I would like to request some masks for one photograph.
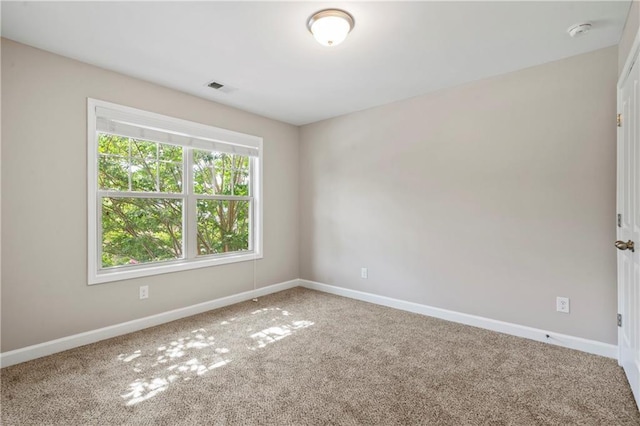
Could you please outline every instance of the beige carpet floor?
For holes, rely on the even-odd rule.
[[[327,424],[366,425],[425,424],[462,425],[640,425],[640,415],[621,369],[614,360],[296,287],[261,299],[257,302],[246,302],[0,370],[2,425],[217,425],[234,424],[318,425]]]

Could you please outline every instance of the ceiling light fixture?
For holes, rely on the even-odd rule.
[[[320,44],[327,46],[334,46],[340,44],[347,36],[354,26],[354,19],[350,14],[342,10],[336,9],[326,9],[318,12],[309,18],[307,25],[309,30]]]

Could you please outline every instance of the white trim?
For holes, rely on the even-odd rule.
[[[578,337],[566,335],[544,330],[472,315],[387,297],[307,280],[300,279],[300,286],[311,289],[376,304],[406,311],[420,314],[481,328],[551,344],[616,359],[618,355],[617,345],[614,345]]]
[[[151,132],[160,131],[172,133],[176,140],[178,145],[199,147],[214,150],[220,149],[218,144],[229,146],[233,145],[243,147],[253,155],[258,155],[255,151],[262,141],[261,137],[238,132],[191,121],[168,116],[91,98],[94,109],[95,115],[104,120],[97,122],[102,126],[110,124],[131,128],[130,124],[135,123],[134,128],[144,128]],[[171,143],[161,139],[161,143]],[[194,138],[200,139],[200,145]],[[129,134],[125,136],[137,137]]]
[[[263,199],[263,178],[264,180],[263,171],[263,142],[261,138],[258,144],[260,155],[257,159],[252,159],[253,168],[252,172],[251,195],[254,199],[251,222],[253,234],[251,240],[253,243],[253,251],[259,254],[259,258],[262,258],[263,250],[263,240],[264,236],[263,231],[264,208]]]
[[[639,57],[640,59],[640,27],[637,32],[633,43],[630,49],[617,84],[617,112],[622,114],[622,98],[621,94],[622,88],[630,74],[632,66]],[[620,287],[618,284],[617,291],[618,313],[624,313],[624,307],[621,300],[621,294]],[[621,137],[622,127],[617,127],[617,131],[616,140],[618,149],[617,156],[620,156],[620,149],[619,144]],[[620,347],[616,357],[620,366],[622,366],[622,362],[621,347]],[[621,341],[623,329],[619,327],[618,330],[618,341]],[[619,203],[618,189],[616,192],[616,209],[618,209]],[[616,227],[616,234],[620,234],[620,228]],[[621,183],[617,181],[617,189],[619,188]],[[617,159],[618,165],[621,159]],[[616,179],[620,179],[619,175]]]
[[[98,272],[91,276],[88,284],[92,285],[143,277],[194,269],[216,266],[238,262],[251,261],[263,258],[263,255],[251,252],[236,252],[233,253],[203,258],[187,259],[177,259],[173,261],[166,261],[130,266],[126,265],[112,268]]]
[[[623,129],[620,125],[616,129],[616,212],[620,214],[621,197],[620,190],[622,177],[620,171],[620,165],[623,164],[622,153],[620,143],[622,139]],[[633,47],[619,78],[616,94],[616,103],[617,113],[622,114],[622,86],[627,80],[630,70],[626,68],[631,65],[629,62],[632,57]],[[619,282],[621,273],[620,264],[621,259],[619,253],[616,253],[616,270],[617,274],[616,279],[617,313],[620,314],[624,312],[624,305],[621,300],[622,294]],[[623,327],[617,327],[617,334],[618,342],[621,342],[623,337]],[[621,345],[619,345],[617,356],[618,365],[622,367],[622,360]],[[616,239],[621,240],[621,227],[616,226]],[[640,40],[637,36],[636,41]],[[640,35],[640,30],[637,34]]]
[[[87,98],[87,181],[88,219],[87,223],[88,285],[98,284],[206,267],[209,267],[263,258],[263,218],[264,210],[262,202],[263,186],[262,180],[263,138],[203,124],[180,119],[99,100]],[[199,146],[185,143],[186,154],[183,159],[183,193],[168,194],[160,193],[138,193],[130,191],[102,191],[97,188],[98,161],[96,136],[97,128],[97,119],[103,117],[127,123],[132,122],[154,129],[161,129],[176,132],[175,137],[180,139],[185,135],[191,135],[214,141],[209,148],[214,149],[220,144],[231,146],[237,145],[249,149],[254,171],[251,175],[252,181],[252,193],[250,197],[228,197],[193,194],[191,170],[192,154],[190,146]],[[180,259],[113,268],[102,269],[100,264],[102,246],[100,233],[101,229],[101,197],[114,194],[119,197],[162,198],[182,199],[184,233],[183,252],[186,256]],[[230,200],[245,199],[251,201],[251,222],[250,239],[251,251],[246,251],[198,257],[195,240],[196,218],[194,207],[197,198]]]
[[[631,70],[631,66],[633,65],[633,61],[638,54],[640,50],[640,28],[639,28],[634,40],[630,49],[621,73],[618,80],[617,87],[620,88],[623,86]]]
[[[635,117],[629,118],[629,122],[625,124],[624,98],[623,93],[626,85],[634,80],[629,81],[634,66],[638,72],[640,56],[640,28],[638,28],[634,41],[626,59],[625,64],[619,77],[617,88],[617,112],[622,115],[622,127],[617,127],[617,174],[616,197],[616,210],[621,213],[624,202],[621,202],[625,189],[622,183],[625,177],[622,168],[625,151],[624,142],[625,130],[637,125],[635,121],[639,112],[635,111]],[[631,316],[629,310],[634,308],[633,302],[625,299],[630,295],[625,295],[624,286],[624,258],[621,252],[617,253],[617,269],[618,273],[617,288],[618,315],[622,315],[623,327],[618,327],[618,340],[619,344],[618,357],[618,364],[623,368],[638,406],[640,407],[639,365],[636,359],[629,360],[625,350],[625,330],[629,325],[624,323]],[[629,232],[623,227],[616,227],[617,240],[622,240],[624,236],[633,238],[633,229]],[[635,145],[637,141],[632,140],[630,145]],[[638,136],[630,132],[629,137]]]
[[[618,349],[615,345],[543,330],[420,304],[301,279],[296,279],[284,282],[174,310],[114,325],[69,336],[11,351],[0,353],[0,367],[6,367],[96,342],[137,331],[208,311],[299,286],[315,290],[376,304],[503,333],[616,359],[618,355]]]
[[[194,315],[234,304],[288,289],[298,286],[298,279],[288,281],[217,299],[130,321],[57,339],[11,351],[0,353],[0,367],[6,367],[81,346],[137,331]]]
[[[87,233],[88,237],[87,242],[87,246],[88,284],[92,284],[97,274],[98,268],[98,259],[102,257],[102,248],[98,241],[98,223],[101,223],[103,217],[97,217],[101,212],[97,205],[98,196],[97,190],[98,186],[97,179],[97,172],[98,168],[97,159],[96,126],[95,99],[87,98],[87,207]]]

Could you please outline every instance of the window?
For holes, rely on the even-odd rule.
[[[99,283],[260,258],[262,241],[261,165],[262,157],[262,142],[261,138],[95,100],[88,99],[88,140],[89,284]]]

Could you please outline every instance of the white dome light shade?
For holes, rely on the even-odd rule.
[[[334,9],[327,9],[315,13],[309,20],[307,25],[310,31],[319,43],[326,46],[335,46],[342,42],[347,36],[354,26],[354,21],[352,16],[345,11]]]

